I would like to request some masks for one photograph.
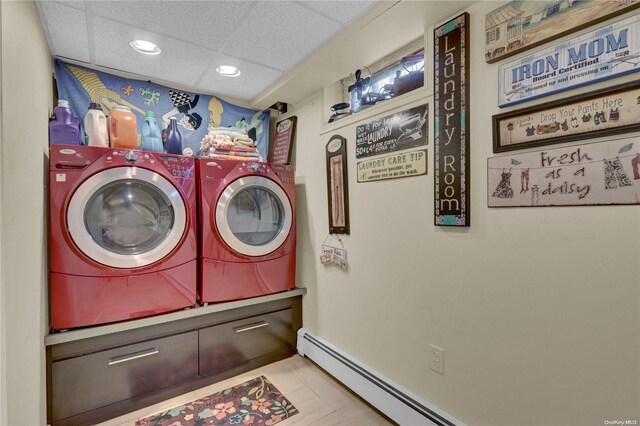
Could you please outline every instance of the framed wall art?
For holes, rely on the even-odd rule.
[[[488,158],[487,195],[489,207],[532,207],[598,205],[640,205],[640,136],[584,145]]]
[[[469,127],[470,113],[469,94],[470,90],[469,33],[469,13],[464,13],[434,30],[434,158],[435,226],[470,226],[469,159],[470,131]]]
[[[416,107],[374,120],[370,122],[356,127],[356,159],[372,156],[391,153],[391,152],[409,149],[428,144],[427,131],[427,126],[429,107],[428,103]]]
[[[498,106],[503,107],[519,103],[627,74],[640,71],[640,13],[600,27],[594,30],[560,43],[538,51],[499,66],[499,81]]]
[[[274,164],[290,164],[291,160],[292,147],[295,134],[297,116],[293,116],[276,123],[274,141],[270,154],[269,161]]]
[[[628,83],[578,95],[564,99],[504,113],[493,116],[493,149],[495,153],[597,137],[631,132],[640,130],[640,82],[635,81]]]
[[[348,188],[347,166],[346,157],[346,139],[338,135],[334,135],[330,139],[326,146],[326,154],[327,186],[329,210],[329,234],[350,234],[349,213]]]
[[[485,58],[488,63],[492,63],[588,27],[631,10],[640,6],[637,0],[615,1],[589,0],[559,0],[548,2],[532,0],[520,0],[511,2],[485,15]]]

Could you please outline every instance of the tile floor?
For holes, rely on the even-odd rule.
[[[300,412],[296,415],[279,423],[277,426],[310,425],[391,425],[390,420],[384,417],[361,400],[308,359],[296,355],[292,357],[248,372],[180,396],[119,417],[100,424],[99,426],[111,426],[134,425],[137,420],[211,394],[264,374]]]

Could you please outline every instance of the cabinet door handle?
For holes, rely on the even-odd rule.
[[[259,328],[265,327],[269,325],[269,323],[264,321],[262,321],[257,323],[246,326],[233,328],[236,333],[240,333],[252,330]]]
[[[142,358],[154,355],[159,353],[159,348],[151,348],[145,350],[112,358],[109,359],[108,364],[110,366],[131,361],[133,360]]]

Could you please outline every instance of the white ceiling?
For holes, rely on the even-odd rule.
[[[142,77],[178,84],[202,91],[249,101],[253,99],[376,3],[374,0],[341,1],[319,0],[279,1],[102,1],[52,1],[37,1],[38,9],[52,55],[85,63],[89,66],[105,67],[138,75]],[[154,42],[163,50],[158,56],[144,55],[133,51],[129,44],[133,39],[142,39]],[[241,71],[241,76],[234,78],[222,77],[214,71],[217,65],[236,65]]]

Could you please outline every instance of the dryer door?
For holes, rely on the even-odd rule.
[[[76,190],[70,201],[67,212],[67,224],[73,241],[84,254],[99,263],[116,268],[137,268],[152,264],[164,258],[178,245],[184,233],[187,221],[185,204],[179,192],[173,184],[160,175],[151,171],[135,167],[120,167],[105,170],[90,177]]]
[[[271,180],[260,176],[248,176],[236,180],[229,185],[220,196],[215,211],[215,224],[222,238],[229,247],[238,253],[249,256],[264,256],[278,249],[285,241],[289,235],[292,225],[292,206],[285,192],[278,184]]]

